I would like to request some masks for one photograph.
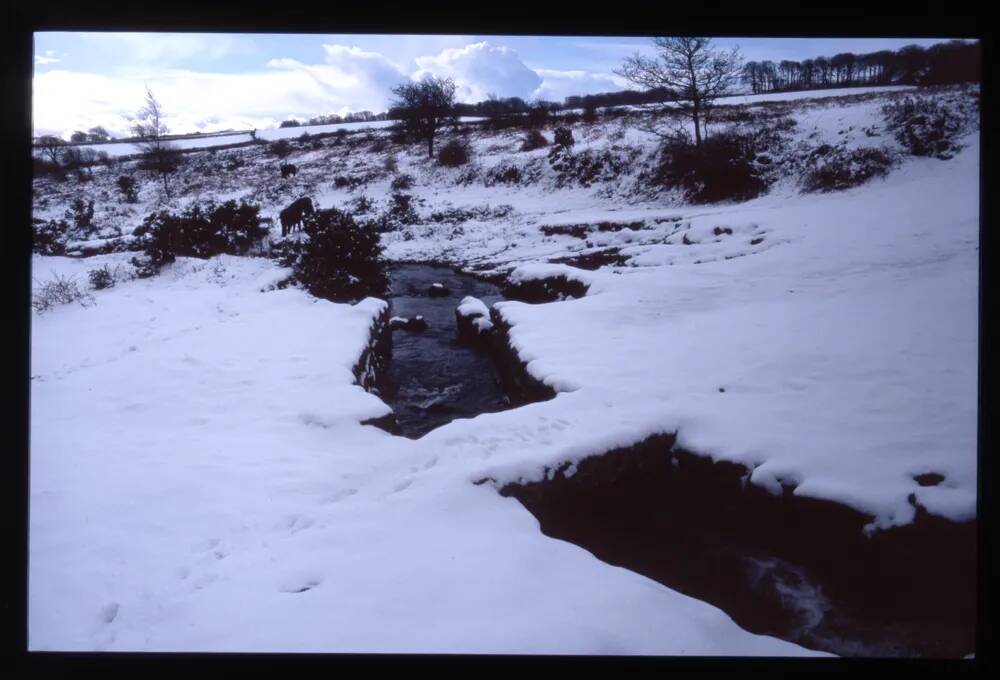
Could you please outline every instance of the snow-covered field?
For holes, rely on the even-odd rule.
[[[393,125],[396,121],[387,120],[321,125],[305,125],[283,128],[262,129],[257,131],[256,138],[260,140],[273,141],[280,139],[296,139],[304,134],[315,135],[334,133],[341,129],[349,131],[384,129]],[[253,137],[248,133],[227,134],[196,136],[168,140],[171,146],[180,149],[191,149],[230,145],[245,144],[253,141]],[[113,157],[137,155],[142,152],[139,144],[125,142],[76,145],[78,148],[104,152]],[[468,122],[482,120],[477,117],[460,117],[460,122]]]
[[[34,316],[32,329],[29,648],[39,650],[805,655],[817,652],[740,629],[724,612],[627,570],[605,564],[580,547],[543,536],[529,511],[495,489],[506,482],[541,479],[560,465],[669,431],[690,451],[754,467],[749,483],[842,503],[873,515],[872,531],[913,521],[914,503],[956,522],[975,517],[976,472],[979,136],[972,131],[953,160],[908,157],[886,177],[843,192],[804,195],[791,177],[776,183],[768,194],[744,203],[691,206],[671,197],[634,194],[637,175],[566,185],[548,169],[532,184],[489,183],[483,177],[498,164],[543,165],[547,149],[520,153],[515,132],[473,134],[474,168],[439,168],[416,148],[395,153],[399,171],[415,176],[412,193],[421,221],[384,235],[388,258],[460,262],[525,278],[564,273],[591,286],[582,299],[541,304],[497,303],[528,372],[558,390],[556,399],[450,423],[414,441],[358,423],[388,413],[386,404],[353,383],[352,368],[384,303],[370,298],[352,307],[319,300],[296,288],[273,289],[287,273],[264,258],[179,259],[158,276],[94,292],[93,306],[66,305]],[[325,146],[289,157],[301,170],[289,183],[268,176],[277,161],[248,149],[249,175],[192,177],[185,198],[159,199],[155,180],[143,184],[139,205],[97,213],[108,235],[124,233],[154,206],[176,207],[195,197],[254,198],[272,215],[294,197],[308,192],[321,207],[347,205],[362,194],[383,203],[394,173],[375,174],[387,153]],[[830,102],[797,110],[794,143],[895,144],[886,132],[861,132],[879,122],[881,101]],[[576,154],[622,143],[649,154],[652,136],[611,121],[574,129]],[[33,277],[40,284],[55,272],[78,277],[105,263],[127,266],[128,252],[81,258],[34,256]],[[551,259],[616,247],[629,264],[584,271]],[[71,193],[48,182],[37,183],[36,214],[47,219],[61,215]],[[374,174],[360,187],[336,186],[333,173]],[[543,232],[542,226],[589,225],[585,238]],[[913,477],[931,471],[945,476],[938,486],[919,486]],[[114,179],[98,176],[83,189],[95,196]],[[600,232],[600,221],[635,222],[637,227]],[[449,210],[468,211],[451,222],[428,217]]]

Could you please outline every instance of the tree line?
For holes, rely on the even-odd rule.
[[[843,53],[814,59],[771,61],[749,61],[743,66],[742,79],[754,94],[773,92],[855,86],[900,84],[929,85],[979,81],[981,66],[981,48],[979,43],[953,40],[926,48],[916,45],[909,45],[895,51],[885,50],[865,54]]]

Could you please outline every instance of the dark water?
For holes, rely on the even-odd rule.
[[[501,387],[494,363],[485,352],[458,344],[455,309],[466,295],[476,296],[489,306],[503,298],[496,286],[457,272],[448,267],[422,264],[397,264],[390,268],[391,289],[390,310],[393,316],[409,318],[419,315],[426,321],[428,328],[420,333],[399,329],[392,332],[392,356],[380,395],[392,408],[403,435],[414,439],[453,420],[506,409],[510,404]],[[451,292],[443,297],[429,297],[428,290],[433,283],[441,283]]]
[[[975,531],[925,524],[878,540],[865,538],[862,529],[867,517],[836,504],[796,497],[773,497],[763,490],[744,489],[739,480],[741,467],[675,451],[673,435],[659,435],[639,444],[580,461],[571,477],[554,476],[540,482],[507,485],[500,492],[517,498],[539,521],[543,534],[582,546],[603,561],[645,575],[677,591],[721,608],[744,630],[788,640],[808,648],[844,656],[958,658],[973,651],[975,614]]]

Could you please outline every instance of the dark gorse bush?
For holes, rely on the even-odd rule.
[[[94,206],[94,200],[85,201],[78,197],[72,201],[70,208],[65,213],[65,218],[72,221],[75,229],[87,232],[93,228]]]
[[[355,301],[368,296],[385,296],[389,282],[380,260],[382,250],[378,232],[372,222],[358,224],[349,213],[335,209],[318,210],[306,220],[305,229],[308,239],[294,245],[286,262],[292,266],[297,280],[304,285],[315,295],[339,302]]]
[[[291,152],[291,146],[287,139],[282,138],[272,142],[269,146],[269,151],[280,158],[283,158]]]
[[[825,192],[845,189],[860,185],[875,177],[885,176],[895,162],[889,150],[878,148],[862,148],[849,150],[845,148],[823,145],[812,151],[807,160],[807,167],[802,180],[803,189],[808,192]]]
[[[134,178],[128,175],[122,175],[117,178],[116,185],[123,196],[128,203],[136,203],[138,199],[137,192],[137,187]]]
[[[887,128],[893,132],[897,141],[913,155],[922,156],[931,156],[943,159],[950,159],[958,149],[954,141],[965,129],[965,116],[956,109],[929,97],[912,97],[908,96],[898,101],[883,106],[883,113]]]
[[[205,258],[224,253],[237,255],[247,253],[255,242],[264,237],[266,233],[259,216],[259,206],[241,202],[229,201],[220,205],[211,204],[207,206],[193,205],[181,214],[173,214],[166,211],[155,212],[149,215],[134,233],[144,240],[147,260],[142,267],[136,263],[142,277],[180,256]]]
[[[96,290],[100,290],[113,287],[117,281],[117,272],[107,264],[102,267],[91,270],[88,274],[89,281],[92,288]]]
[[[51,220],[47,221],[35,219],[33,223],[33,252],[45,255],[62,255],[66,252],[65,244],[70,225],[63,220]]]
[[[554,130],[554,138],[553,142],[555,146],[564,147],[569,147],[574,145],[575,141],[571,129],[567,127],[559,127]]]
[[[443,145],[438,152],[438,163],[441,165],[451,167],[463,165],[469,161],[470,153],[468,145],[465,141],[458,139],[452,139]]]
[[[704,140],[700,146],[693,144],[687,134],[678,134],[666,140],[660,150],[660,162],[655,175],[655,181],[667,187],[681,189],[687,199],[694,203],[705,203],[729,200],[747,200],[763,193],[767,188],[767,183],[761,176],[754,162],[756,151],[743,136],[732,132],[721,132]]]
[[[412,188],[414,181],[413,177],[411,175],[403,173],[396,176],[390,184],[390,188],[394,191],[400,191]]]
[[[530,151],[547,146],[548,145],[548,141],[544,135],[538,130],[531,130],[525,134],[522,140],[521,151]]]

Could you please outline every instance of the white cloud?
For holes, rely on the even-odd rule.
[[[536,98],[560,102],[567,96],[603,93],[627,89],[628,83],[616,75],[589,72],[581,70],[556,70],[539,68],[535,70],[542,79],[542,83],[532,95]]]
[[[390,105],[392,87],[408,78],[407,71],[380,53],[346,45],[324,44],[322,63],[308,64],[289,58],[272,58],[258,71],[235,73],[204,72],[140,62],[115,76],[76,72],[58,68],[35,73],[33,107],[35,134],[66,134],[101,124],[118,137],[128,134],[129,118],[143,105],[144,87],[147,83],[163,106],[167,125],[174,132],[272,126],[289,117],[303,119],[322,114],[364,110],[383,111]],[[429,74],[456,79],[459,101],[474,102],[486,99],[492,92],[502,97],[541,98],[560,101],[566,96],[616,90],[625,86],[611,75],[580,70],[532,69],[525,65],[514,50],[480,41],[460,48],[447,48],[432,56],[415,57],[413,79]],[[202,35],[157,37],[153,45],[139,48],[146,60],[155,55],[188,55],[211,49]],[[130,34],[116,34],[119,41],[132,41]],[[57,59],[56,54],[44,53],[42,59]]]
[[[237,37],[223,34],[198,34],[99,32],[77,34],[86,39],[91,40],[97,49],[119,52],[124,48],[130,61],[155,62],[161,64],[173,63],[181,60],[194,58],[203,59],[220,59],[237,51],[239,43]]]
[[[485,100],[492,92],[501,97],[518,97],[529,99],[542,83],[542,79],[536,72],[525,65],[514,50],[503,46],[496,46],[484,41],[467,45],[462,48],[445,49],[435,56],[422,56],[415,59],[418,69],[412,78],[418,80],[427,75],[453,78],[457,86],[456,98],[467,103]]]
[[[334,112],[343,113],[365,109],[378,111],[387,109],[391,86],[405,80],[405,75],[381,55],[353,48],[331,45],[325,46],[326,64],[309,65],[290,59],[271,59],[264,71],[244,73],[210,73],[171,69],[145,73],[146,77],[113,77],[59,70],[36,74],[34,78],[33,108],[35,133],[65,133],[102,124],[115,135],[127,135],[129,122],[125,119],[143,105],[144,83],[148,84],[163,107],[168,127],[175,132],[224,128],[270,127],[289,117],[304,118]]]
[[[35,55],[34,60],[35,65],[44,65],[61,62],[61,59],[49,56]]]

